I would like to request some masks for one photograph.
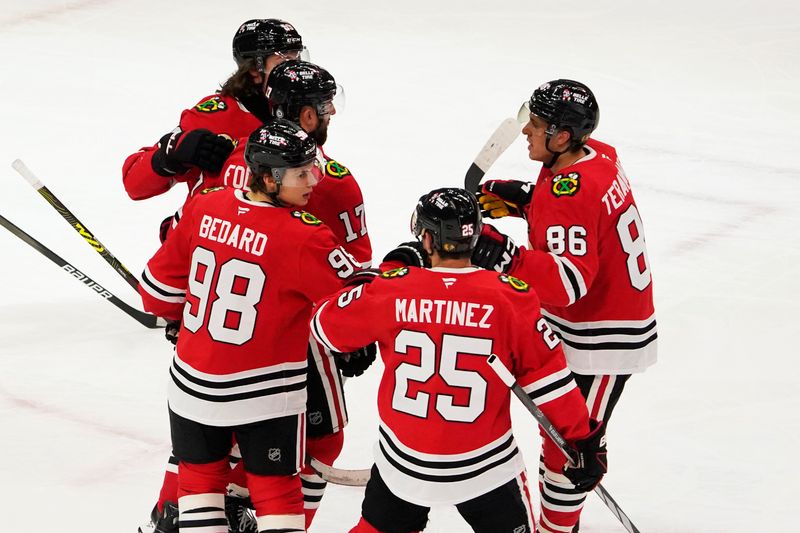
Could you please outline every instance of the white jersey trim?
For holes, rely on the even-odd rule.
[[[549,375],[523,387],[523,389],[534,401],[539,406],[556,399],[568,393],[577,387],[571,372],[568,368],[564,369]]]
[[[328,349],[335,352],[343,352],[343,350],[339,349],[334,345],[332,343],[324,331],[320,322],[319,318],[321,314],[330,301],[325,301],[314,314],[311,321],[311,332],[314,338]]]
[[[184,303],[186,298],[186,290],[170,286],[157,280],[150,271],[148,266],[146,266],[142,274],[141,286],[149,295],[159,300],[169,303]]]
[[[205,373],[195,369],[176,354],[171,367],[168,394],[170,408],[177,414],[185,418],[208,425],[221,427],[239,425],[297,414],[305,412],[307,361],[284,363],[236,373],[219,375]]]
[[[583,277],[579,269],[567,258],[559,256],[551,252],[550,254],[556,263],[561,281],[568,299],[567,305],[571,305],[587,294],[587,288]]]
[[[511,430],[494,441],[474,450],[458,454],[429,454],[412,449],[401,442],[385,423],[381,422],[379,440],[375,447],[375,462],[385,483],[395,495],[407,501],[424,506],[457,504],[477,497],[512,480],[524,471],[524,464]]]
[[[657,361],[657,329],[655,314],[643,320],[624,320],[585,322],[571,322],[542,309],[542,314],[561,339],[568,364],[572,371],[583,375],[606,374],[626,374],[642,372]]]

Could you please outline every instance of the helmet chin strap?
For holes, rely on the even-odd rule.
[[[281,185],[281,181],[283,176],[283,172],[279,169],[271,169],[270,175],[272,176],[275,186],[275,191],[267,194],[267,196],[271,199],[273,204],[280,207],[284,207],[287,205],[277,197],[280,193]]]
[[[552,137],[552,133],[546,133],[546,141],[545,148],[553,155],[548,162],[544,162],[543,165],[544,167],[549,169],[555,164],[558,159],[565,151],[555,151],[550,148],[550,142]]]

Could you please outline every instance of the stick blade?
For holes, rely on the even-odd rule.
[[[310,466],[314,470],[325,480],[338,485],[363,487],[367,485],[370,478],[371,469],[354,470],[342,469],[327,465],[312,457],[308,457]]]
[[[470,191],[475,191],[484,175],[502,154],[514,141],[519,136],[521,129],[519,122],[513,118],[504,119],[487,141],[473,161],[465,176],[465,188]]]

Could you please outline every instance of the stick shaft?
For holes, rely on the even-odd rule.
[[[541,410],[516,381],[514,377],[498,357],[493,354],[487,360],[489,365],[503,382],[508,386],[521,402],[534,417],[548,435],[571,463],[575,464],[577,458],[576,453],[569,445]],[[602,485],[598,483],[594,491],[623,525],[629,533],[640,533],[630,519]]]
[[[12,163],[12,167],[57,211],[97,253],[101,255],[108,264],[133,288],[138,291],[139,281],[117,258],[114,254],[110,252],[104,244],[97,239],[91,231],[45,186],[21,160],[17,159]]]
[[[162,327],[166,324],[164,320],[134,308],[118,298],[109,291],[96,282],[20,228],[1,215],[0,216],[0,224],[17,237],[49,259],[86,286],[146,327],[151,328]]]

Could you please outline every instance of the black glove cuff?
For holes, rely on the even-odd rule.
[[[170,178],[177,174],[188,171],[188,167],[178,164],[168,162],[168,157],[166,153],[166,147],[173,133],[167,133],[159,140],[158,144],[159,148],[153,154],[151,158],[151,166],[156,173],[160,176]]]
[[[408,266],[429,268],[431,266],[429,254],[422,248],[422,244],[417,241],[410,241],[412,242],[403,243],[393,250],[392,250],[384,257],[383,262],[392,261],[398,261]]]

